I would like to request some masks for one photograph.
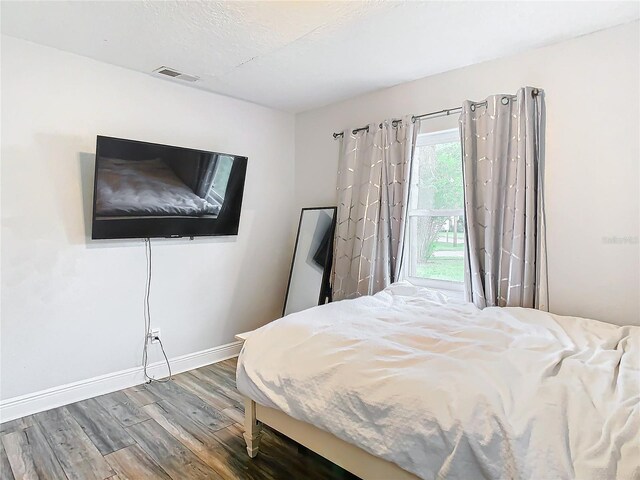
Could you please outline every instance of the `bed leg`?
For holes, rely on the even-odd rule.
[[[244,432],[243,436],[246,442],[248,455],[253,459],[258,453],[259,445],[261,437],[261,426],[256,418],[256,403],[252,400],[248,398],[245,398],[245,409]]]

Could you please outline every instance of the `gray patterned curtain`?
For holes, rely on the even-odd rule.
[[[385,121],[381,126],[369,125],[368,129],[354,133],[350,130],[345,131],[342,138],[338,182],[338,202],[333,273],[333,299],[338,300],[376,293],[398,279],[402,266],[404,236],[411,161],[415,143],[415,130],[411,117],[406,117],[400,122]]]
[[[515,97],[510,95],[497,95],[487,98],[486,105],[465,101],[460,120],[461,125],[465,203],[467,272],[467,298],[480,308],[491,306],[519,306],[548,310],[547,278],[544,209],[543,201],[544,95],[542,91],[528,87],[520,89]]]

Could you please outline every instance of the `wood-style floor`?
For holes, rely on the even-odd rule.
[[[242,399],[235,387],[235,358],[177,375],[171,382],[142,385],[0,424],[0,479],[111,480],[171,479],[176,480],[207,479],[353,479],[357,478],[311,452],[299,453],[296,443],[265,427],[258,456],[253,460],[247,456],[242,435],[243,408]]]

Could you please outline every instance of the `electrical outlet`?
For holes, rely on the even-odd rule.
[[[160,334],[161,332],[159,328],[154,328],[152,329],[151,329],[149,334],[151,341],[151,343],[159,343]]]

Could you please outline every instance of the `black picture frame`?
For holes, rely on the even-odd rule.
[[[337,206],[327,206],[325,207],[305,207],[301,209],[295,243],[284,301],[282,316],[285,316],[287,307],[288,299],[291,288],[291,284],[299,242],[301,226],[304,218],[305,212],[317,210],[332,210],[332,218],[329,230],[329,242],[327,246],[326,256],[324,262],[323,274],[318,297],[318,305],[333,301],[330,282],[330,278],[333,259],[333,247],[336,223],[337,215]]]

